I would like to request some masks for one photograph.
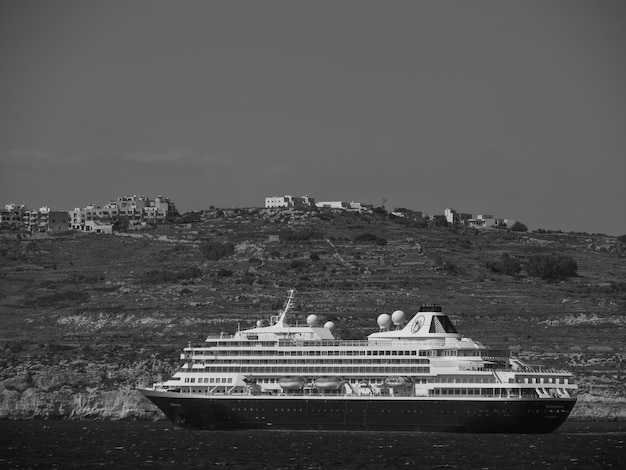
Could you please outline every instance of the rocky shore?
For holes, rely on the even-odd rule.
[[[127,420],[153,420],[164,419],[164,415],[138,391],[134,389],[75,391],[71,386],[64,386],[57,390],[47,391],[33,386],[21,391],[8,381],[0,385],[0,419],[54,419]],[[593,395],[589,393],[581,393],[578,397],[578,401],[569,419],[581,421],[626,421],[626,398],[622,397]]]

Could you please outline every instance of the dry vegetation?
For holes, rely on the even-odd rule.
[[[310,312],[337,324],[336,333],[345,338],[361,338],[375,330],[377,314],[402,309],[410,316],[422,303],[440,303],[462,333],[491,346],[518,349],[534,362],[574,369],[586,398],[584,404],[608,399],[610,406],[624,405],[626,376],[623,360],[626,347],[626,247],[619,239],[595,234],[540,233],[425,227],[378,215],[299,213],[244,209],[227,212],[211,211],[194,224],[160,226],[149,230],[107,236],[76,234],[37,239],[11,233],[0,234],[0,394],[0,416],[15,416],[5,409],[22,403],[30,392],[35,403],[48,400],[51,393],[67,398],[127,390],[168,373],[177,362],[177,350],[189,341],[200,343],[206,334],[248,326],[276,312],[290,287],[298,290],[296,317],[301,322]],[[533,256],[554,254],[567,257],[577,264],[577,275],[554,282],[530,276],[524,268]],[[51,411],[40,405],[39,416],[107,417],[97,406]],[[522,266],[518,273],[510,276],[493,269],[494,263],[512,258]],[[591,416],[595,412],[580,408],[579,416]],[[20,416],[29,415],[31,403]],[[272,235],[279,235],[279,241],[269,241]]]

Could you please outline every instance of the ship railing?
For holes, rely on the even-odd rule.
[[[367,390],[353,390],[349,393],[340,390],[334,391],[326,391],[309,389],[285,391],[276,390],[268,391],[242,389],[222,391],[207,391],[204,395],[213,396],[266,396],[271,395],[283,397],[339,397],[343,396],[353,398],[384,397],[423,397],[421,396],[456,398],[464,397],[477,398],[526,398],[530,397],[551,398],[566,398],[574,396],[575,391],[561,387],[546,387],[540,388],[534,387],[530,388],[524,387],[493,387],[488,389],[470,388],[441,388],[437,387],[424,393],[418,393],[412,390],[377,389]]]
[[[231,334],[221,333],[217,334],[209,334],[204,338],[209,339],[233,339],[235,336]]]
[[[564,369],[552,368],[546,368],[541,366],[537,367],[528,366],[520,367],[519,366],[512,370],[512,371],[519,374],[558,374],[571,375],[570,371]]]

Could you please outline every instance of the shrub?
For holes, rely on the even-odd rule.
[[[230,256],[234,253],[234,245],[229,242],[223,244],[219,242],[215,241],[206,241],[201,243],[199,248],[204,257],[211,261],[216,261],[222,258]]]
[[[323,234],[319,231],[307,230],[298,231],[286,230],[280,230],[279,235],[280,239],[284,241],[307,241],[311,239],[319,239],[323,238]]]
[[[189,267],[191,268],[186,268],[180,271],[175,271],[155,270],[149,271],[144,274],[144,281],[149,284],[153,284],[168,283],[197,278],[202,276],[202,270],[197,267]]]
[[[511,276],[518,274],[521,270],[521,265],[520,261],[516,258],[511,256],[507,253],[503,253],[500,260],[496,261],[488,261],[485,266],[492,271],[497,273],[504,274]]]
[[[451,273],[457,273],[458,271],[458,266],[454,263],[450,261],[444,261],[442,265],[443,268],[446,272]]]
[[[517,221],[510,227],[510,230],[518,232],[527,232],[528,230],[527,226],[524,224]]]
[[[431,223],[432,227],[449,227],[449,225],[450,225],[445,217],[446,216],[436,215]]]
[[[292,260],[289,264],[289,269],[293,269],[300,270],[304,269],[306,266],[306,262],[305,262],[302,260],[294,259],[296,260]]]
[[[434,260],[437,265],[437,270],[443,270],[451,274],[459,273],[459,267],[453,262],[443,258],[440,254],[435,256]]]
[[[248,272],[244,272],[241,277],[241,278],[236,281],[237,285],[238,284],[252,285],[256,281],[256,276],[252,273]]]
[[[260,258],[256,257],[250,257],[248,261],[249,264],[257,266],[261,266],[263,263],[263,262]]]
[[[361,242],[368,242],[375,241],[379,238],[375,235],[370,233],[364,233],[359,235],[358,235],[353,238],[353,241],[358,243]]]
[[[223,268],[219,268],[218,272],[217,273],[217,277],[231,277],[233,274],[233,272],[227,269]]]
[[[535,277],[540,277],[545,280],[557,280],[576,275],[578,266],[575,260],[569,256],[553,254],[549,255],[536,255],[531,257],[526,264],[526,269],[529,275]]]
[[[472,246],[472,244],[469,238],[465,237],[463,238],[457,238],[457,243],[461,248],[466,249],[470,249]]]
[[[379,237],[373,234],[369,233],[363,233],[352,238],[355,243],[363,243],[374,242],[376,245],[383,246],[387,244],[387,240],[385,238]]]

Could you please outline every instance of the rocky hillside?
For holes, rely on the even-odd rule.
[[[518,232],[437,227],[374,214],[242,210],[206,212],[198,222],[111,235],[68,234],[40,239],[10,232],[0,232],[0,418],[61,418],[154,419],[162,415],[133,389],[165,377],[177,366],[178,350],[189,342],[200,343],[206,334],[246,327],[276,312],[290,287],[298,290],[296,313],[302,322],[310,312],[335,323],[341,338],[361,338],[375,330],[377,314],[401,309],[410,314],[424,303],[440,303],[462,333],[491,346],[510,348],[536,363],[573,369],[582,390],[573,416],[580,419],[626,419],[626,246],[616,238],[595,234]],[[576,261],[576,276],[544,279],[530,273],[534,257],[553,255]]]

